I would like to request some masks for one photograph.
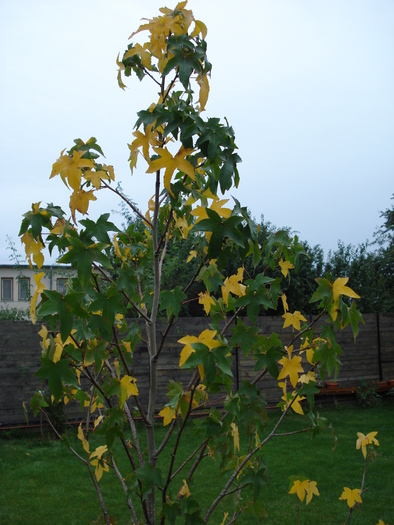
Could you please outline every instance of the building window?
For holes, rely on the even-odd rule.
[[[56,286],[57,292],[61,293],[63,296],[66,292],[68,282],[68,278],[58,278],[56,281]]]
[[[13,279],[11,278],[1,278],[1,300],[6,301],[12,301],[13,299]]]
[[[30,278],[22,277],[21,276],[18,280],[18,300],[22,301],[26,301],[30,299]]]

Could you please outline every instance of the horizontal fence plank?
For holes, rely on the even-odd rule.
[[[47,387],[34,374],[39,369],[41,352],[39,331],[41,327],[25,321],[16,322],[0,321],[0,427],[12,424],[25,424],[23,401],[28,408],[30,399],[36,390]],[[338,378],[339,387],[357,387],[362,381],[377,382],[380,378],[387,381],[394,378],[394,314],[367,314],[363,316],[365,324],[361,325],[359,335],[355,342],[350,326],[335,335],[344,352],[341,357],[342,365]],[[189,371],[179,369],[179,360],[182,347],[177,341],[185,335],[198,336],[201,332],[209,327],[207,318],[180,318],[170,332],[162,349],[158,366],[158,383],[159,389],[158,402],[159,410],[167,403],[166,388],[170,380],[179,381],[186,387],[190,377]],[[149,362],[146,345],[142,342],[135,348],[133,372],[136,378],[141,400],[146,400],[149,387]],[[245,380],[252,380],[256,375],[252,356],[246,358],[240,350],[237,357],[233,356],[232,368],[235,386]],[[269,336],[273,333],[277,333],[286,345],[292,338],[292,329],[283,329],[283,319],[279,317],[262,317],[257,319],[257,325],[263,334]],[[276,404],[283,394],[276,381],[268,376],[264,376],[257,384],[269,405]],[[71,419],[80,417],[80,409],[78,403],[70,403],[64,408]],[[167,328],[164,322],[158,326],[157,334],[163,334]],[[29,408],[29,422],[39,421],[39,417],[35,418]],[[316,325],[317,333],[320,333],[323,323],[321,319]],[[214,402],[221,402],[220,396],[215,396]],[[139,326],[144,327],[143,321],[136,321]],[[247,318],[242,318],[243,324],[248,324]],[[308,316],[308,321],[312,320],[312,316]],[[377,330],[378,325],[380,330],[379,337]]]

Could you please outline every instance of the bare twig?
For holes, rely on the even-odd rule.
[[[113,457],[111,459],[112,466],[116,475],[118,478],[121,484],[126,497],[127,497],[127,505],[129,508],[132,515],[133,519],[135,525],[139,525],[140,521],[139,523],[138,517],[136,513],[131,499],[129,495],[128,494],[128,489],[126,484],[117,466]]]
[[[143,222],[149,226],[151,228],[152,228],[152,224],[140,211],[125,195],[116,188],[114,188],[108,184],[103,180],[101,180],[101,182],[107,190],[108,189],[118,195],[121,199],[125,201],[130,208],[141,218]]]

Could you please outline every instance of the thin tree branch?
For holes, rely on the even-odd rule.
[[[111,457],[112,466],[122,486],[124,493],[127,498],[127,505],[129,508],[132,515],[133,519],[135,525],[139,525],[139,522],[138,517],[136,513],[131,499],[129,495],[128,494],[128,489],[126,484],[117,466],[113,457]]]
[[[41,408],[40,407],[40,411],[44,416],[51,428],[58,438],[59,439],[65,443],[66,443],[61,435],[54,426],[49,418],[49,417],[45,411]],[[81,461],[86,464],[88,460],[86,460],[76,452],[76,450],[67,444],[66,445],[73,454]]]
[[[108,513],[105,504],[100,488],[100,487],[92,470],[89,460],[87,460],[86,464],[91,478],[95,488],[101,507],[106,525],[111,525]],[[87,455],[88,457],[88,453],[86,453]]]
[[[159,447],[156,450],[155,454],[156,460],[160,454],[167,444],[170,438],[175,427],[176,422],[175,418],[171,423],[170,427],[167,432],[167,433]]]
[[[310,430],[309,427],[303,429],[295,431],[282,433],[276,433],[272,436],[275,437],[284,437],[298,434],[307,432]]]
[[[243,468],[251,458],[259,450],[271,439],[272,439],[277,430],[290,408],[296,398],[295,397],[289,405],[288,405],[275,425],[273,429],[265,439],[249,453],[248,453],[232,475],[230,477],[226,484],[220,493],[209,508],[206,513],[204,520],[206,522],[208,521],[210,516],[215,508],[226,495],[229,488],[233,482],[237,477]]]
[[[150,319],[149,318],[143,311],[124,290],[120,290],[120,292],[139,314],[142,317],[149,323],[150,323]],[[112,283],[115,282],[100,266],[93,262],[93,267],[94,267],[104,276],[107,281]]]
[[[143,221],[145,223],[151,228],[152,228],[152,224],[140,211],[132,202],[128,200],[126,196],[116,188],[114,188],[108,184],[103,180],[101,180],[101,182],[104,186],[106,188],[116,194],[127,203],[127,204]]]

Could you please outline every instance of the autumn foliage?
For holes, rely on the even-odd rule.
[[[131,171],[142,165],[152,182],[152,196],[145,211],[141,211],[115,183],[114,169],[103,160],[103,152],[94,137],[85,142],[78,138],[70,149],[63,150],[53,166],[50,178],[59,178],[70,190],[69,214],[54,204],[43,207],[37,202],[24,216],[20,233],[29,263],[40,269],[44,262],[44,245],[58,255],[58,263],[69,263],[75,271],[64,294],[42,287],[42,272],[36,273],[36,288],[31,304],[32,321],[40,318],[42,343],[40,377],[48,382],[54,400],[78,401],[83,419],[77,430],[80,450],[70,447],[89,472],[97,492],[105,522],[110,523],[99,480],[112,470],[117,476],[134,524],[176,523],[219,523],[213,513],[221,503],[228,509],[219,519],[233,524],[244,511],[257,517],[265,512],[259,497],[268,476],[263,460],[263,447],[274,435],[289,411],[313,414],[314,394],[319,391],[316,383],[339,371],[341,350],[335,339],[335,331],[350,325],[356,337],[361,317],[353,300],[359,296],[347,285],[347,278],[333,279],[328,275],[316,282],[311,300],[318,305],[319,315],[309,324],[301,311],[293,311],[281,287],[302,260],[303,249],[297,238],[284,231],[269,235],[263,246],[258,243],[258,229],[247,209],[225,195],[239,184],[238,156],[233,127],[217,118],[203,118],[210,88],[211,65],[207,59],[206,28],[181,1],[174,9],[162,8],[159,15],[144,22],[132,35],[126,51],[118,56],[118,84],[123,90],[130,75],[151,84],[158,95],[154,103],[139,112],[129,146]],[[179,367],[190,371],[188,384],[169,381],[166,406],[157,405],[157,370],[168,334],[174,329],[180,309],[196,282],[201,287],[195,298],[201,306],[201,314],[209,317],[209,327],[196,336],[180,336]],[[197,269],[186,286],[167,289],[161,272],[170,242],[180,245],[187,239],[194,244],[184,265],[197,260]],[[95,221],[85,217],[96,199],[103,198],[106,191],[113,192],[141,220],[142,228],[133,223],[122,231],[111,220],[108,212]],[[194,498],[193,476],[200,466],[214,459],[222,468],[216,491],[207,502]],[[277,380],[283,396],[279,405],[282,415],[273,429],[266,431],[266,405],[260,381],[267,374]],[[148,399],[139,399],[139,377],[134,373],[134,348],[143,340],[149,360],[150,379]],[[255,324],[261,311],[276,313],[281,308],[288,336],[282,341],[277,334],[262,334]],[[231,372],[232,356],[237,348],[254,363],[254,376],[237,390]],[[186,424],[195,425],[195,450],[184,465],[176,462]],[[291,490],[309,502],[318,492],[315,482],[300,479]],[[235,256],[261,269],[253,274],[240,267],[228,274],[228,263]],[[169,430],[163,442],[156,442],[156,417]],[[115,446],[119,442],[129,465],[121,473]],[[44,397],[38,392],[31,403],[36,412],[45,408]],[[316,434],[321,426],[317,414],[305,423]],[[221,393],[224,401],[219,408],[212,403],[211,395]],[[159,334],[157,322],[166,318],[167,329]],[[166,472],[162,468],[162,458],[170,458]],[[315,330],[316,320],[324,321],[323,329]],[[196,412],[204,415],[197,420],[190,417]],[[91,436],[102,443],[92,447]],[[141,446],[141,432],[147,445]]]

